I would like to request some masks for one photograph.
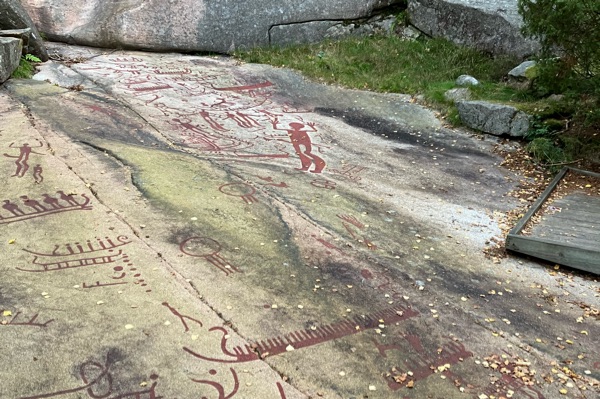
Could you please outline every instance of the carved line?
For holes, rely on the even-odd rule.
[[[366,316],[356,316],[349,320],[345,320],[318,327],[314,330],[308,329],[294,331],[290,333],[245,345],[233,347],[233,351],[227,350],[227,331],[221,327],[213,327],[209,331],[217,330],[222,332],[221,348],[223,353],[234,359],[219,359],[207,357],[197,353],[186,347],[183,350],[198,358],[209,361],[223,363],[238,363],[251,361],[261,358],[278,355],[287,352],[287,348],[290,344],[295,350],[316,345],[378,327],[380,318],[387,323],[394,323],[418,315],[416,311],[402,305],[395,306]]]
[[[48,324],[55,320],[53,319],[48,320],[44,323],[36,323],[35,321],[40,313],[36,313],[29,321],[25,322],[14,322],[17,318],[21,313],[22,312],[17,312],[14,316],[8,323],[3,325],[24,326],[30,326],[35,327],[46,328]]]
[[[65,262],[46,263],[48,264],[37,263],[38,256],[35,256],[32,262],[34,264],[42,266],[42,269],[27,269],[16,267],[17,270],[28,272],[45,272],[62,270],[72,268],[77,268],[81,267],[98,265],[117,262],[115,258],[122,254],[121,249],[117,254],[105,256],[90,258],[86,258],[64,261]],[[48,266],[56,266],[55,268],[51,268]]]

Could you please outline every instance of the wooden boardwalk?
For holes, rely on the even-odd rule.
[[[590,195],[581,190],[574,190],[559,198],[548,201],[564,177],[569,172],[600,179],[600,175],[590,172],[573,169],[564,168],[527,213],[509,233],[506,242],[507,249],[517,252],[600,275],[600,195]]]

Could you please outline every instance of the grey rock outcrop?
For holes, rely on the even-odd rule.
[[[16,38],[0,37],[0,84],[7,80],[15,69],[19,66],[22,50],[22,40]]]
[[[462,101],[457,103],[458,111],[462,122],[469,127],[487,133],[495,135],[507,135],[517,137],[521,137],[525,135],[529,129],[530,123],[530,116],[523,112],[511,106],[480,101]]]
[[[283,46],[298,43],[312,43],[321,41],[324,39],[338,39],[351,36],[370,36],[376,34],[392,34],[396,19],[394,16],[388,17],[381,16],[361,21],[352,22],[348,23],[343,21],[315,21],[286,25],[282,25],[274,26],[270,31],[270,44],[278,46]]]
[[[230,53],[237,49],[274,44],[285,44],[302,40],[311,41],[324,38],[329,29],[346,21],[372,17],[375,11],[402,1],[400,0],[307,0],[300,2],[293,0],[257,0],[235,1],[185,0],[126,0],[109,2],[98,0],[21,0],[40,29],[51,40],[108,48],[118,47],[156,50],[203,51]]]
[[[22,5],[20,0],[0,0],[0,30],[18,30],[29,29],[30,33],[25,44],[25,52],[32,54],[44,61],[48,60],[48,55],[43,43],[41,36],[29,15]]]
[[[539,44],[533,40],[527,39],[520,32],[522,21],[517,8],[518,0],[500,0],[496,1],[480,0],[409,0],[408,11],[410,23],[426,34],[433,37],[443,37],[457,44],[472,47],[494,54],[509,54],[521,57],[525,57],[534,53],[539,49]]]

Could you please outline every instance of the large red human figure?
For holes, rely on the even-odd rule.
[[[15,143],[11,143],[8,148],[16,148],[20,150],[20,154],[16,156],[10,155],[5,153],[4,156],[11,158],[16,158],[15,164],[17,166],[15,174],[12,175],[12,177],[23,177],[29,168],[28,162],[30,154],[32,153],[40,155],[44,155],[31,150],[32,149],[27,142],[22,145],[23,146],[17,147],[14,146]],[[44,144],[40,143],[39,147],[42,147]]]
[[[323,159],[312,153],[312,143],[308,132],[316,132],[315,124],[310,122],[306,123],[294,122],[289,123],[287,128],[278,128],[279,121],[277,118],[272,121],[273,128],[276,130],[286,131],[291,141],[296,153],[299,157],[301,161],[302,167],[296,169],[304,171],[308,171],[313,162],[315,166],[311,173],[321,173],[327,164]],[[301,130],[305,127],[310,128],[310,130]]]

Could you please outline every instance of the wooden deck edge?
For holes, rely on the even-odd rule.
[[[555,242],[548,241],[532,237],[524,236],[517,234],[509,233],[506,240],[506,248],[512,251],[531,256],[592,273],[600,276],[600,248],[597,250],[584,249]]]
[[[540,196],[534,203],[521,219],[515,226],[514,228],[510,230],[509,235],[516,235],[520,233],[523,228],[529,220],[541,207],[556,187],[560,181],[566,174],[570,168],[564,167],[556,176],[553,180]]]

